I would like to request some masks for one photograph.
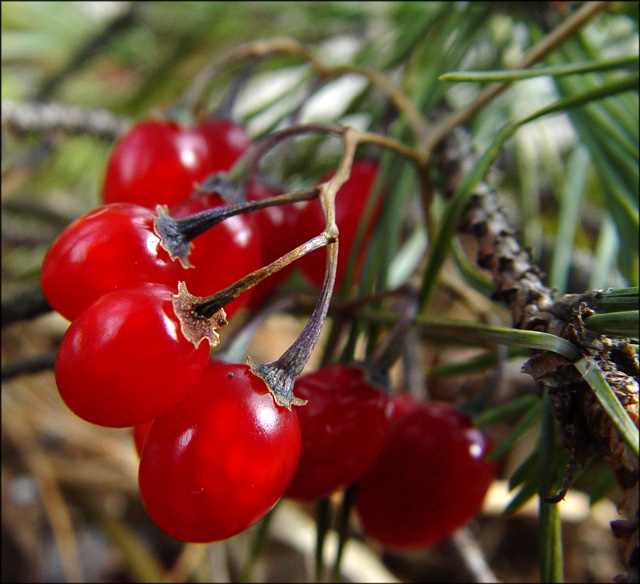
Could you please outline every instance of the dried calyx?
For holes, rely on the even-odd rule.
[[[202,299],[202,298],[191,295],[188,291],[184,282],[179,282],[178,287],[178,294],[173,295],[172,300],[174,311],[181,324],[181,330],[184,336],[197,347],[206,337],[209,341],[212,348],[219,344],[219,336],[217,331],[227,324],[226,314],[223,308],[213,312],[208,317],[197,313],[195,308]]]
[[[314,187],[259,200],[211,208],[184,218],[176,219],[171,217],[166,206],[160,204],[156,208],[157,216],[154,220],[154,229],[161,241],[161,245],[167,252],[173,261],[178,259],[185,268],[193,267],[190,263],[188,257],[192,245],[191,240],[229,217],[265,208],[271,206],[280,205],[313,199],[318,196],[318,189]]]
[[[173,260],[178,259],[185,268],[192,267],[188,258],[192,240],[228,217],[273,206],[309,200],[319,196],[321,188],[317,186],[256,201],[246,201],[246,188],[253,176],[254,177],[261,158],[270,150],[283,141],[293,136],[312,132],[339,135],[344,135],[345,129],[341,127],[323,124],[308,124],[284,128],[261,139],[227,172],[218,172],[211,175],[202,182],[195,192],[215,192],[232,204],[205,210],[185,218],[177,219],[171,218],[165,205],[155,208],[158,215],[154,221],[154,230],[161,240],[161,244]],[[335,190],[340,187],[338,183]]]

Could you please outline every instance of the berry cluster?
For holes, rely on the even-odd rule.
[[[491,446],[488,438],[451,404],[437,402],[419,403],[400,395],[392,401],[391,428],[373,465],[357,483],[355,499],[356,511],[366,532],[387,546],[403,549],[408,549],[432,545],[444,539],[469,522],[480,510],[485,496],[496,475],[496,463],[486,459]]]
[[[295,499],[312,500],[328,496],[337,490],[355,483],[355,507],[364,530],[378,541],[392,547],[408,549],[431,545],[447,537],[470,521],[478,512],[496,472],[496,463],[486,460],[491,445],[488,438],[451,404],[435,402],[421,403],[403,393],[390,399],[388,393],[370,380],[371,376],[361,365],[333,365],[301,377],[296,385],[296,395],[308,400],[308,406],[298,409],[302,432],[302,448],[297,471],[284,494]]]
[[[301,337],[277,363],[259,367],[224,363],[210,357],[210,348],[218,342],[217,329],[241,309],[257,308],[294,266],[278,262],[329,229],[324,201],[309,200],[302,207],[277,205],[283,193],[252,176],[244,181],[242,201],[228,202],[221,194],[224,190],[205,187],[221,179],[219,173],[242,161],[251,144],[241,127],[225,120],[209,119],[187,128],[168,120],[149,120],[136,125],[116,143],[108,163],[103,189],[103,205],[76,220],[55,240],[42,265],[42,288],[52,307],[72,321],[60,346],[54,370],[59,393],[72,412],[92,423],[110,427],[134,427],[135,444],[140,456],[139,487],[148,514],[165,532],[183,541],[208,542],[228,538],[248,528],[266,514],[283,495],[298,500],[318,500],[356,484],[356,508],[365,531],[385,544],[403,547],[429,545],[449,535],[477,514],[496,467],[485,460],[488,440],[451,406],[394,399],[363,364],[338,364],[298,377],[319,334],[333,286],[342,287],[348,258],[380,168],[369,158],[355,159],[335,201],[334,218],[340,234],[340,247],[332,274],[322,254],[310,253],[298,263],[310,284],[322,289],[318,306]],[[365,249],[381,206],[374,206],[363,239]],[[285,390],[276,391],[270,380],[286,378]],[[267,278],[254,276],[273,264],[280,264]],[[361,271],[364,255],[355,258],[355,277]],[[319,180],[324,185],[334,177],[332,172]],[[316,247],[333,243],[327,236]]]
[[[267,209],[258,216],[233,215],[195,237],[187,266],[172,258],[155,226],[157,203],[170,204],[173,219],[228,205],[215,193],[191,194],[196,183],[215,171],[228,170],[250,143],[241,128],[228,122],[210,120],[186,129],[171,121],[150,120],[136,125],[116,143],[108,164],[103,190],[103,205],[73,222],[55,241],[43,261],[41,283],[48,302],[72,322],[58,350],[55,373],[59,395],[74,413],[91,423],[111,427],[135,427],[137,445],[148,444],[140,465],[140,490],[151,517],[172,536],[189,541],[211,541],[232,536],[261,518],[280,498],[296,467],[300,449],[300,431],[296,412],[276,405],[264,383],[243,365],[224,366],[209,360],[210,341],[217,339],[215,330],[250,299],[248,294],[233,301],[211,318],[197,318],[187,310],[179,310],[186,294],[179,292],[179,281],[198,295],[221,290],[275,258],[273,250],[263,252],[262,225],[267,233],[280,228],[281,217]],[[248,199],[257,200],[277,193],[254,181],[248,190]],[[180,503],[176,509],[166,504],[169,500]]]

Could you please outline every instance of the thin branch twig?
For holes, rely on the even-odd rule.
[[[109,140],[115,140],[129,128],[132,123],[128,118],[116,116],[106,110],[94,110],[52,102],[44,102],[30,101],[19,103],[8,101],[2,101],[2,124],[14,133],[46,132],[58,130],[73,135],[88,134]]]
[[[1,308],[1,323],[2,327],[6,326],[16,321],[30,319],[45,313],[50,312],[52,308],[44,297],[40,285],[38,284],[2,301]]]

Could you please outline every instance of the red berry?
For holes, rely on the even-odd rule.
[[[336,221],[339,231],[339,240],[338,263],[335,286],[339,287],[346,269],[351,249],[357,234],[360,221],[376,178],[379,167],[377,163],[368,159],[354,160],[349,179],[343,184],[336,196]],[[301,226],[308,239],[321,233],[325,227],[325,219],[319,200],[311,200],[301,212]],[[305,275],[316,287],[321,288],[325,274],[326,253],[316,251],[303,258],[299,264]],[[379,205],[370,218],[356,268],[356,277],[362,268],[367,244],[371,237],[379,209]],[[328,181],[334,174],[327,174],[320,182]]]
[[[250,147],[250,140],[238,125],[228,120],[220,119],[204,119],[194,127],[185,127],[171,120],[151,119],[135,125],[117,141],[108,161],[103,187],[103,203],[122,202],[134,203],[154,209],[157,204],[173,205],[190,194],[195,186],[214,171],[226,171]]]
[[[180,322],[174,311],[171,288],[158,284],[143,284],[134,288],[113,292],[100,297],[71,323],[58,350],[55,369],[55,378],[60,395],[70,409],[81,418],[95,424],[112,427],[133,426],[152,419],[165,412],[185,396],[196,383],[206,366],[209,353],[209,341],[202,342],[198,348],[183,336]]]
[[[183,401],[155,421],[147,437],[139,467],[139,485],[143,502],[151,518],[167,533],[178,539],[191,542],[210,542],[228,538],[248,528],[266,514],[282,495],[295,470],[300,451],[300,429],[296,411],[276,405],[264,382],[251,373],[247,365],[223,365],[210,363],[196,386]]]
[[[300,217],[300,211],[294,203],[280,206],[272,206],[255,212],[255,218],[262,236],[263,248],[263,264],[266,265],[276,260],[304,242],[304,235],[300,233],[299,223]],[[284,282],[295,268],[295,264],[291,264],[265,280],[252,289],[249,305],[256,306],[263,302],[280,283]],[[264,184],[253,181],[247,188],[246,197],[248,201],[261,200],[276,196],[283,193]]]
[[[412,396],[404,392],[403,394],[399,394],[393,397],[390,402],[389,413],[391,424],[395,425],[408,411],[412,410],[417,406],[419,406],[420,402],[416,401]]]
[[[133,435],[135,447],[139,457],[141,456],[145,441],[149,431],[154,421],[155,420],[151,420],[138,425],[133,428]],[[209,364],[217,363],[218,364],[224,363],[210,356]]]
[[[229,217],[192,240],[193,246],[189,255],[189,260],[193,266],[184,272],[184,279],[190,293],[197,296],[207,296],[225,288],[263,265],[262,239],[255,218],[248,214]],[[185,217],[204,210],[225,205],[225,199],[214,193],[197,193],[184,199],[170,210],[170,215],[175,218]],[[250,292],[246,292],[224,307],[229,318],[249,301]]]
[[[391,430],[374,465],[356,485],[355,508],[366,532],[379,541],[391,547],[408,549],[432,545],[444,539],[470,521],[479,511],[486,493],[495,476],[496,463],[485,460],[491,445],[488,438],[449,403],[426,403],[416,405],[401,416]]]
[[[141,456],[145,441],[148,433],[154,420],[150,420],[134,427],[133,432],[134,442],[138,456]]]
[[[324,497],[360,478],[374,462],[381,448],[388,431],[388,417],[386,411],[388,404],[387,394],[367,381],[365,370],[356,366],[334,365],[303,376],[295,384],[294,392],[297,397],[308,400],[307,405],[298,409],[302,435],[302,449],[298,468],[285,494],[289,497],[306,500]]]
[[[45,296],[52,307],[71,321],[84,309],[104,294],[146,282],[161,283],[175,288],[185,271],[177,261],[172,261],[167,253],[160,245],[160,240],[153,230],[154,212],[141,206],[125,203],[118,203],[99,207],[79,218],[69,225],[54,242],[43,261],[41,277],[41,284]]]
[[[194,129],[204,137],[209,147],[209,160],[212,167],[210,173],[229,170],[234,164],[251,146],[251,141],[244,129],[239,125],[226,118],[217,118],[207,117],[198,121]]]

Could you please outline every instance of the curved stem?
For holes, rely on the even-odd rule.
[[[290,409],[291,405],[302,405],[307,402],[296,398],[293,394],[293,386],[296,379],[302,371],[317,343],[328,309],[335,281],[337,265],[338,249],[338,243],[335,241],[327,246],[327,263],[325,273],[325,278],[318,302],[302,333],[277,361],[270,363],[259,365],[250,364],[252,372],[265,381],[277,403]]]
[[[225,305],[236,298],[241,294],[273,274],[309,253],[327,245],[334,241],[333,237],[324,233],[313,238],[271,263],[251,273],[224,289],[206,297],[200,298],[193,307],[193,311],[197,316],[208,318],[217,312]]]
[[[162,245],[173,260],[179,258],[184,267],[190,267],[187,257],[190,249],[189,241],[228,217],[274,205],[278,205],[320,197],[327,219],[327,231],[337,236],[334,213],[335,197],[339,189],[349,176],[357,145],[361,143],[372,143],[395,151],[411,160],[417,166],[419,162],[417,152],[390,138],[372,133],[360,131],[348,126],[310,123],[291,126],[272,133],[258,141],[233,167],[228,173],[215,173],[206,179],[196,190],[203,192],[216,191],[229,201],[234,201],[234,205],[207,210],[182,219],[171,219],[164,208],[158,207],[159,216],[154,222],[154,228],[162,241]],[[247,202],[245,198],[245,188],[251,178],[256,172],[261,158],[269,151],[284,140],[289,139],[293,136],[308,133],[320,133],[337,135],[343,139],[345,151],[337,172],[329,181],[315,187],[258,201]]]
[[[412,129],[418,138],[429,133],[431,126],[422,114],[402,91],[384,74],[364,68],[346,65],[332,66],[325,63],[296,40],[288,38],[277,38],[264,41],[254,41],[237,47],[225,54],[213,63],[209,68],[205,69],[188,90],[182,100],[185,104],[193,104],[197,102],[204,89],[217,72],[237,61],[253,57],[261,57],[280,53],[299,57],[310,63],[322,77],[335,77],[348,73],[355,73],[366,77],[370,84],[378,88],[386,94],[397,109],[403,113],[409,121]]]
[[[269,151],[282,141],[296,135],[308,133],[321,133],[342,136],[346,127],[334,124],[309,123],[290,126],[274,132],[265,136],[256,142],[245,155],[243,155],[227,174],[229,180],[238,185],[244,187],[257,170],[260,159]]]
[[[295,298],[291,293],[283,296],[278,296],[268,299],[261,305],[260,310],[256,312],[252,312],[248,319],[247,319],[234,329],[232,338],[228,339],[224,347],[216,352],[215,357],[221,361],[228,363],[237,363],[245,361],[248,353],[248,348],[256,333],[265,323],[270,318],[276,314],[292,310],[295,306]]]
[[[161,241],[161,245],[173,260],[178,259],[184,267],[192,267],[187,258],[191,247],[191,240],[227,218],[244,213],[261,209],[272,206],[288,204],[300,201],[310,200],[317,197],[319,193],[319,187],[313,187],[259,200],[211,208],[184,218],[177,219],[170,217],[166,206],[160,205],[156,208],[157,216],[154,220],[154,231]]]
[[[418,313],[418,296],[416,290],[407,285],[404,290],[406,297],[406,301],[402,309],[399,317],[396,323],[380,345],[369,357],[366,362],[366,366],[377,376],[386,377],[389,370],[397,360],[401,357],[404,350],[406,335],[414,323],[414,320]]]
[[[349,126],[344,126],[336,124],[312,123],[305,123],[286,127],[265,136],[256,142],[234,165],[227,173],[217,173],[211,176],[201,185],[200,189],[209,190],[215,190],[224,189],[224,195],[226,199],[237,203],[245,202],[245,190],[248,183],[256,173],[261,159],[271,150],[278,145],[294,136],[309,133],[321,133],[339,136],[345,141],[349,135],[354,148],[361,143],[370,143],[395,151],[411,160],[414,164],[419,175],[423,169],[418,152],[396,140],[377,134],[358,130]],[[347,170],[351,170],[349,161]],[[352,162],[353,156],[349,154]]]
[[[210,118],[225,119],[232,120],[233,109],[239,94],[248,79],[259,65],[261,61],[259,57],[249,62],[244,67],[235,77],[230,88],[225,93],[220,101],[215,108],[207,114]],[[197,105],[195,102],[193,106],[195,110]]]

